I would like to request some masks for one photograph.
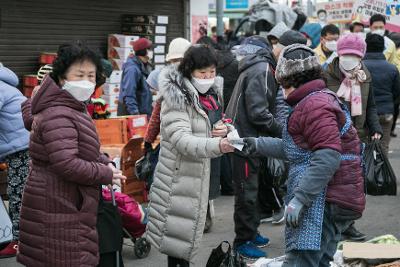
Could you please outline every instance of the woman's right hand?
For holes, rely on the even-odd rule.
[[[224,139],[221,139],[219,146],[220,147],[220,151],[225,154],[226,153],[231,153],[235,151],[235,148],[232,146],[227,138],[222,138]]]

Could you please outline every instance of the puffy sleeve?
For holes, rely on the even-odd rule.
[[[198,137],[193,135],[191,125],[190,117],[187,108],[181,108],[174,105],[170,105],[167,101],[163,101],[161,111],[161,121],[163,130],[173,146],[178,150],[178,152],[186,156],[197,158],[215,158],[221,156],[222,154],[220,150],[219,145],[221,138],[214,138]]]
[[[78,133],[75,125],[71,119],[64,117],[56,117],[42,122],[40,127],[45,148],[49,156],[50,164],[54,171],[68,181],[83,185],[107,184],[111,184],[113,175],[112,170],[107,166],[97,161],[88,161],[79,157],[79,148]]]

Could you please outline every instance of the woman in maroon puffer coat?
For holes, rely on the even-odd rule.
[[[21,213],[19,254],[17,260],[27,266],[96,266],[99,258],[96,225],[100,184],[118,184],[125,179],[106,157],[100,154],[100,145],[94,123],[88,114],[84,103],[91,95],[100,76],[101,68],[100,58],[91,50],[78,42],[60,46],[57,58],[53,65],[53,73],[45,78],[40,89],[33,98],[31,104],[32,121],[29,115],[26,111],[26,126],[32,129],[30,140],[30,155],[32,160],[30,172],[26,185],[23,197]]]

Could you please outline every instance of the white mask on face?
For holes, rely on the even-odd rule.
[[[78,81],[65,81],[65,85],[61,88],[66,91],[72,95],[77,100],[82,102],[88,100],[91,96],[94,93],[96,84],[93,83],[87,80],[82,80]]]
[[[149,50],[147,52],[147,56],[151,61],[153,58],[153,51]]]
[[[325,46],[328,50],[332,52],[336,52],[337,50],[337,41],[327,41],[325,44]]]
[[[375,34],[382,36],[384,36],[385,32],[385,30],[383,29],[379,29],[375,30],[370,33]]]
[[[339,63],[342,68],[347,71],[350,71],[357,67],[360,64],[361,60],[359,57],[350,55],[345,55],[340,57],[339,58]]]
[[[194,86],[198,91],[199,93],[204,94],[211,88],[215,81],[215,78],[207,79],[201,79],[193,77],[192,78],[192,82]]]

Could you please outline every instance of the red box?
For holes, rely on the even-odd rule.
[[[148,123],[147,119],[147,115],[135,115],[131,116],[126,116],[127,119],[128,133],[129,138],[132,138],[134,136],[139,136],[144,137],[144,136],[146,132]]]
[[[35,87],[28,86],[24,86],[23,88],[23,92],[24,96],[28,97],[29,99],[32,95],[32,93]]]
[[[39,62],[41,65],[52,64],[55,59],[56,59],[57,55],[57,53],[54,53],[44,52],[40,54]]]
[[[34,87],[38,85],[39,83],[38,78],[37,80],[37,75],[24,75],[23,78],[23,86],[26,87],[24,86],[30,87]]]

